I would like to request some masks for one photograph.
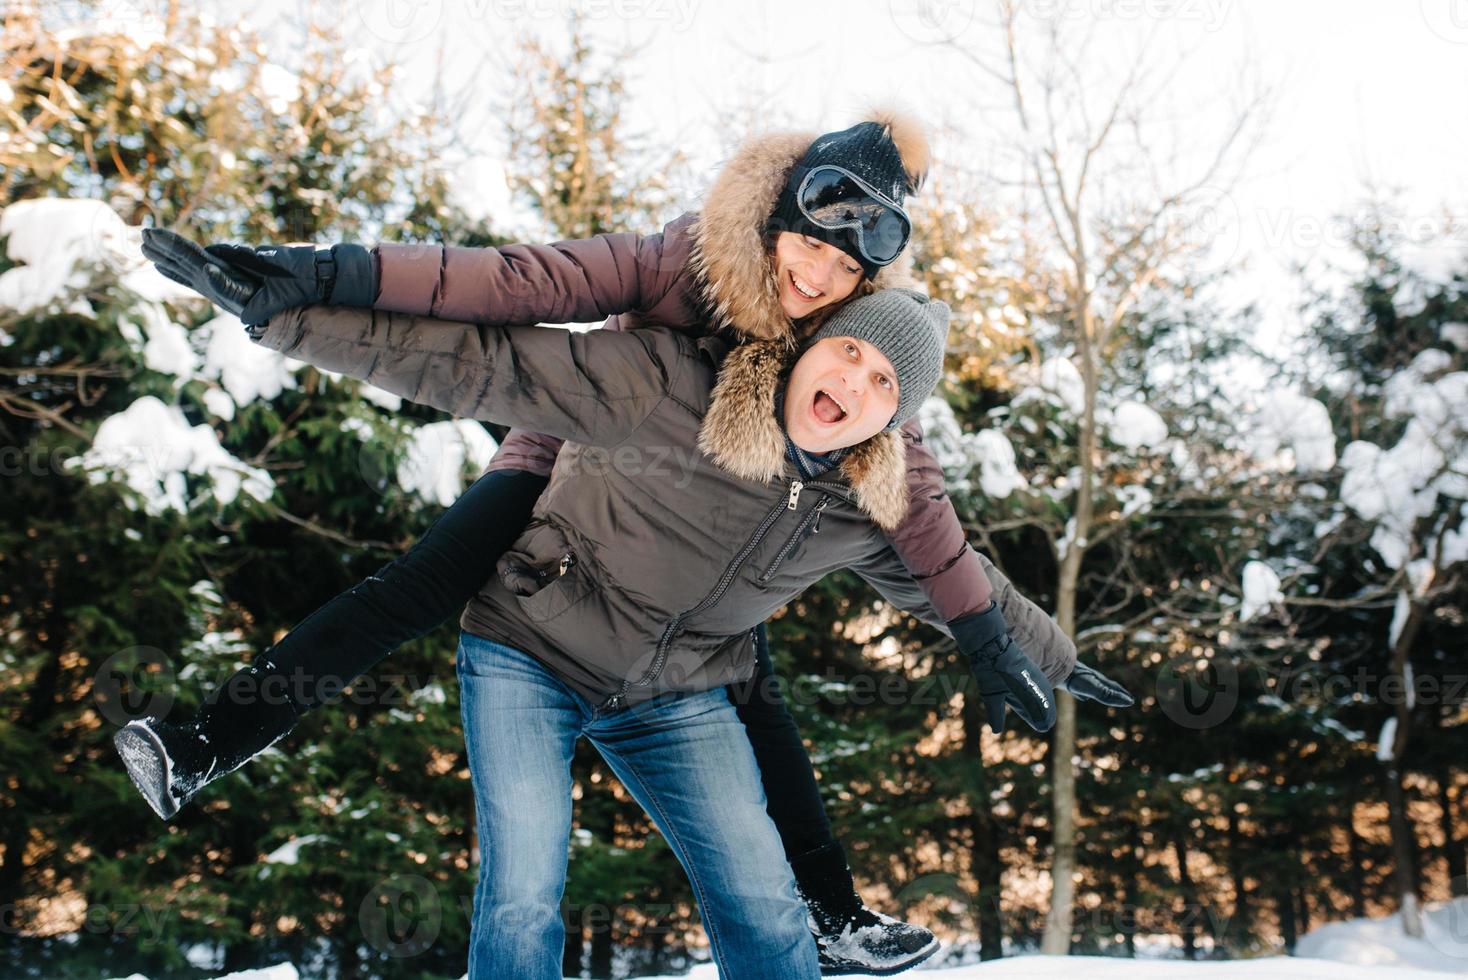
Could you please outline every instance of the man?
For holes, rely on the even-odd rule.
[[[559,907],[570,821],[570,749],[586,734],[660,827],[691,877],[719,965],[727,977],[815,977],[820,971],[749,745],[723,686],[750,677],[756,657],[751,633],[767,616],[827,572],[850,566],[896,603],[943,627],[886,539],[907,515],[904,443],[895,429],[913,415],[939,379],[949,310],[909,289],[888,289],[850,302],[818,328],[797,352],[780,340],[741,344],[658,329],[577,333],[537,328],[475,326],[357,309],[310,307],[275,315],[258,339],[263,345],[465,417],[489,419],[567,439],[531,521],[464,615],[458,662],[465,730],[477,802],[482,856],[471,945],[470,976],[557,977],[563,938]],[[1015,637],[1040,658],[1074,657],[1074,648],[1047,616],[1022,600],[991,570]],[[1017,672],[1042,700],[1054,698],[1044,674],[1029,663]],[[687,472],[647,465],[671,450],[689,462]],[[1002,659],[1014,651],[1006,636],[982,655]]]

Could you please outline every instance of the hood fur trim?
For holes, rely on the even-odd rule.
[[[731,330],[742,338],[765,341],[780,339],[793,346],[798,332],[779,302],[779,287],[764,244],[765,226],[791,171],[820,133],[779,132],[753,137],[741,145],[721,169],[704,200],[695,227],[688,266],[715,330]],[[928,161],[927,142],[920,123],[891,111],[877,110],[867,116],[888,126],[910,177],[920,180]],[[876,288],[914,287],[910,247],[854,295]],[[810,320],[823,319],[842,304],[836,303],[801,321],[800,336],[813,329]]]
[[[752,341],[731,350],[723,362],[708,411],[699,431],[698,446],[719,466],[741,478],[768,483],[783,474],[785,461],[785,437],[775,414],[775,395],[780,379],[794,358],[792,349],[784,340]],[[838,468],[856,493],[858,506],[886,532],[899,527],[907,516],[906,447],[898,430],[883,432],[854,447],[844,456]]]
[[[793,339],[792,322],[780,306],[777,283],[764,244],[765,226],[791,170],[819,133],[782,132],[759,136],[746,141],[720,171],[704,200],[694,231],[690,265],[717,328],[728,328],[755,340]]]

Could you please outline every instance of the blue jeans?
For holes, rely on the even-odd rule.
[[[688,874],[721,977],[731,980],[813,980],[820,977],[817,950],[778,834],[766,810],[766,799],[748,736],[723,687],[698,694],[667,694],[629,709],[598,717],[594,706],[525,652],[462,632],[456,661],[464,732],[475,800],[481,861],[471,926],[468,980],[560,980],[564,935],[561,907],[572,819],[571,763],[576,739],[584,734],[657,825]]]

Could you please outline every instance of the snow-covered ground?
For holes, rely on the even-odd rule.
[[[1430,980],[1424,971],[1468,976],[1468,898],[1425,907],[1425,938],[1416,940],[1405,937],[1399,918],[1350,920],[1323,925],[1299,940],[1297,956],[1193,963],[1175,960],[1129,959],[1110,957],[1065,957],[1019,956],[985,964],[915,970],[909,975],[931,980],[1075,980],[1222,980],[1387,980],[1412,974]],[[270,968],[232,973],[217,980],[300,980],[293,966],[284,964]],[[703,964],[677,980],[718,980],[717,969]],[[149,980],[139,974],[117,980]],[[672,977],[645,977],[640,980],[676,980]]]

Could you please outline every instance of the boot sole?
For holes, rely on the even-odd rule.
[[[179,811],[167,789],[171,775],[171,767],[167,753],[155,733],[142,723],[132,722],[114,734],[113,742],[133,782],[145,800],[160,819],[168,820]]]
[[[941,947],[940,941],[935,937],[929,945],[914,953],[910,957],[899,964],[878,969],[850,961],[821,967],[822,976],[850,976],[854,975],[875,976],[892,976],[910,969],[927,960],[937,953]]]

